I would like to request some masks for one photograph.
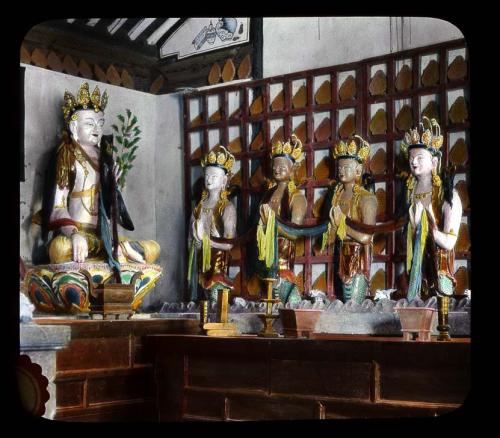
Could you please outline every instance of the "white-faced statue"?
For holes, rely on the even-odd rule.
[[[227,183],[228,178],[225,171],[222,168],[214,166],[206,166],[204,174],[204,178],[205,186],[208,191],[214,191],[212,190],[218,191],[224,189]]]
[[[432,155],[429,151],[424,148],[411,148],[408,152],[410,169],[411,173],[417,178],[425,175],[430,175],[432,171],[437,169],[439,158]]]
[[[90,109],[86,110],[80,110],[75,113],[77,119],[69,121],[69,128],[73,139],[83,147],[99,146],[103,131],[104,121],[105,123],[104,114],[102,111],[96,112],[93,110]]]

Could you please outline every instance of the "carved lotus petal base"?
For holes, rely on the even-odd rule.
[[[37,310],[48,313],[86,313],[90,311],[89,302],[89,296],[91,289],[90,280],[94,286],[100,284],[110,284],[115,282],[113,272],[109,265],[103,262],[93,262],[79,263],[72,262],[60,264],[38,265],[27,270],[24,280],[28,295]],[[154,264],[121,263],[121,282],[129,285],[135,273],[141,273],[135,281],[135,288],[132,305],[133,310],[137,309],[146,295],[153,287],[162,275],[162,267]]]

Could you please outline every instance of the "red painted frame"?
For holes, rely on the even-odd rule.
[[[219,129],[221,143],[227,145],[229,141],[228,130],[229,126],[239,126],[243,151],[234,155],[241,162],[242,186],[242,216],[248,220],[250,195],[260,191],[249,185],[249,159],[262,158],[262,164],[267,168],[271,134],[268,128],[269,120],[284,119],[284,135],[286,139],[292,134],[292,117],[305,114],[307,132],[304,150],[307,161],[307,181],[299,187],[304,189],[308,203],[306,222],[310,224],[317,221],[312,215],[314,200],[314,188],[327,187],[328,181],[318,181],[313,178],[314,151],[329,149],[339,139],[338,128],[338,109],[354,108],[356,112],[356,132],[361,134],[370,143],[386,142],[386,174],[375,175],[375,182],[386,182],[386,215],[378,217],[377,221],[387,221],[394,211],[395,204],[394,193],[394,155],[395,141],[403,139],[404,133],[394,131],[394,104],[396,100],[412,99],[413,121],[420,120],[420,96],[433,94],[438,95],[441,127],[444,133],[464,131],[467,143],[469,136],[469,123],[451,124],[448,119],[447,91],[462,88],[467,99],[469,92],[469,78],[451,82],[447,80],[448,51],[467,47],[462,39],[371,58],[358,62],[304,71],[206,90],[184,95],[183,106],[184,120],[185,209],[187,222],[191,214],[192,206],[192,191],[191,168],[199,164],[199,159],[191,159],[190,133],[203,132],[202,155],[208,152],[208,129]],[[334,297],[332,257],[330,251],[322,255],[314,256],[310,237],[305,239],[305,255],[296,258],[296,264],[304,264],[304,289],[309,291],[312,281],[312,263],[327,264],[327,292],[330,297]],[[395,253],[395,232],[387,236],[386,255],[374,255],[373,261],[386,263],[386,288],[393,288],[395,283],[395,264],[404,262],[404,255]],[[437,54],[439,61],[439,83],[431,87],[422,87],[420,79],[420,62],[422,55]],[[387,64],[387,90],[384,96],[370,96],[368,89],[370,80],[370,67],[379,64]],[[369,131],[370,115],[370,104],[386,102],[387,131],[386,135],[371,135]],[[349,101],[338,101],[337,73],[355,70],[357,96]],[[323,142],[314,142],[313,113],[330,111],[332,140]],[[395,65],[397,60],[411,59],[413,78],[411,89],[399,92],[395,88]],[[330,75],[332,95],[330,103],[320,105],[314,104],[313,87],[314,76]],[[249,151],[248,125],[256,122],[262,122],[265,151]],[[292,107],[292,82],[299,79],[306,79],[307,106],[296,109]],[[280,111],[270,111],[270,84],[282,83],[284,90],[284,109]],[[254,117],[249,114],[248,89],[261,88],[264,111]],[[190,125],[189,100],[199,98],[202,102],[202,123],[194,127]],[[221,120],[214,122],[208,122],[208,98],[212,95],[218,95],[221,106]],[[227,92],[240,91],[241,110],[238,116],[229,119]],[[232,265],[240,267],[241,288],[242,296],[250,299],[246,291],[247,281],[245,269],[246,248],[241,246],[241,261],[232,261]],[[443,165],[448,165],[448,135],[444,135]],[[456,254],[456,259],[470,260],[470,252]],[[469,178],[468,165],[458,170]],[[332,161],[330,176],[335,177],[336,172]],[[464,215],[469,216],[471,210],[465,210]]]

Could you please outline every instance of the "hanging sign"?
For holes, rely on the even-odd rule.
[[[190,18],[183,23],[180,27],[173,32],[160,48],[160,57],[163,58],[170,56],[175,55],[180,59],[219,49],[242,44],[249,42],[249,34],[250,18]]]

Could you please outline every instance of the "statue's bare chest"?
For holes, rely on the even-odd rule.
[[[351,193],[346,193],[344,190],[341,195],[339,199],[338,204],[345,215],[348,216],[351,209],[352,200],[353,198],[353,194]]]
[[[273,211],[277,214],[279,214],[282,200],[284,193],[284,189],[282,189],[278,188],[272,195],[270,199],[269,204]]]

